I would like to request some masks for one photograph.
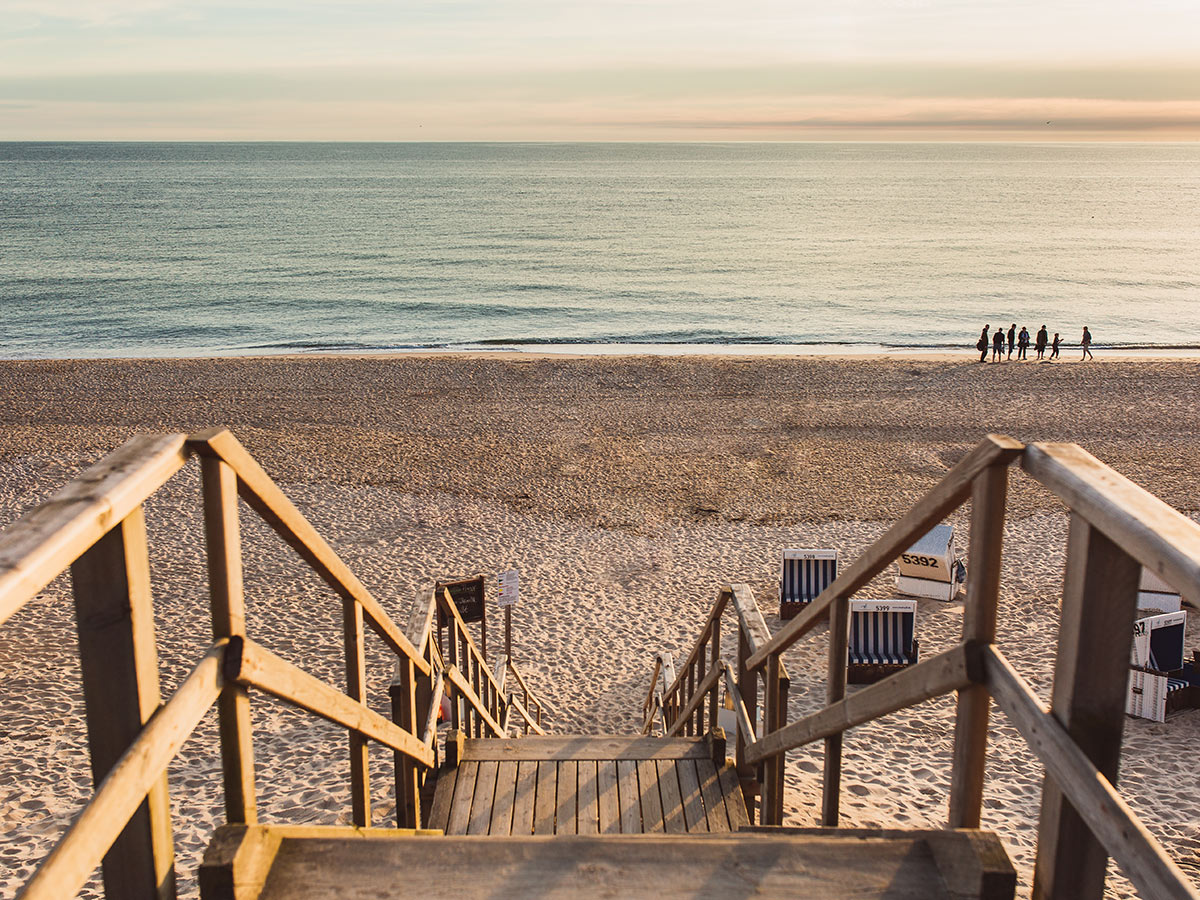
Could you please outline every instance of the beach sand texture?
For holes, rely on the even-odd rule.
[[[1073,441],[1196,519],[1196,459],[1200,457],[1200,362],[1186,361],[981,365],[971,361],[693,358],[432,357],[0,362],[0,525],[6,525],[133,433],[228,425],[399,623],[419,591],[444,575],[521,569],[521,602],[514,615],[514,655],[532,683],[560,712],[548,722],[553,732],[630,733],[638,728],[654,650],[687,652],[722,583],[748,581],[774,631],[780,548],[787,546],[837,546],[848,561],[858,555],[990,430],[1023,439]],[[62,576],[0,631],[0,894],[10,897],[70,821],[91,789],[68,579]],[[843,824],[854,826],[937,827],[945,821],[954,703],[944,698],[855,729],[846,737]],[[1064,508],[1018,471],[1011,479],[999,626],[999,645],[1045,699],[1051,681],[1067,523]],[[249,634],[334,685],[341,684],[340,602],[246,507],[242,507]],[[177,686],[210,639],[197,468],[193,463],[147,504],[163,691]],[[264,820],[329,824],[348,821],[347,756],[341,730],[257,696],[253,713],[260,809]],[[1188,711],[1163,724],[1127,718],[1120,785],[1126,798],[1193,880],[1200,885],[1200,780],[1196,776],[1200,711]],[[1000,833],[1028,892],[1042,772],[1015,730],[999,712],[992,719],[983,825]],[[195,868],[213,826],[224,815],[212,712],[171,768],[179,873],[186,894],[195,896]],[[822,629],[784,656],[792,678],[790,719],[822,706],[825,642]],[[788,755],[787,823],[810,826],[819,812],[821,757],[816,747]],[[955,644],[961,627],[962,601],[921,601],[917,624],[923,658]],[[369,637],[368,679],[373,706],[386,713],[390,665],[381,642]],[[376,820],[391,821],[391,756],[372,749]],[[952,517],[960,549],[968,541],[966,509]],[[890,596],[890,572],[861,596]],[[1134,896],[1119,874],[1110,878],[1111,897]],[[1200,621],[1192,621],[1187,650],[1199,646]],[[729,654],[737,645],[728,626],[721,644]],[[493,648],[503,639],[498,620],[488,637]]]

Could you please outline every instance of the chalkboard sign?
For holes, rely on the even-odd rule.
[[[485,621],[484,576],[480,575],[472,578],[450,581],[439,581],[435,586],[440,597],[442,590],[448,590],[455,605],[463,621],[467,623]],[[448,626],[449,619],[439,606],[439,628]]]

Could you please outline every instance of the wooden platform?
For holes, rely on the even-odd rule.
[[[724,750],[703,738],[555,736],[512,739],[467,739],[458,765],[440,775],[428,825],[449,835],[566,835],[730,832],[750,823],[735,771],[724,762]]]
[[[909,832],[801,830],[773,833],[742,832],[738,834],[489,837],[477,836],[439,837],[377,829],[222,826],[207,853],[201,872],[201,900],[356,900],[381,897],[450,898],[643,898],[652,895],[658,900],[690,898],[799,897],[817,900],[1012,900],[1016,876],[995,835],[976,831]]]

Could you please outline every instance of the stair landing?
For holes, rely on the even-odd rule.
[[[750,823],[735,770],[724,761],[724,747],[704,738],[663,738],[612,736],[533,736],[516,739],[466,739],[457,765],[440,774],[428,824],[448,835],[487,835],[491,836],[728,833]]]

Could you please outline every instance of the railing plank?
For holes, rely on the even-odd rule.
[[[460,670],[465,673],[464,662],[472,669],[477,668],[482,671],[482,676],[494,687],[498,687],[486,662],[485,658],[471,637],[466,625],[451,598],[448,590],[443,590],[443,596],[438,598],[439,606],[451,615],[458,628],[461,639],[467,651],[467,659],[459,662]],[[474,671],[471,678],[474,680]]]
[[[503,737],[501,725],[487,711],[483,704],[481,699],[475,692],[471,685],[455,665],[449,665],[444,672],[446,680],[451,683],[473,711],[479,722],[487,725],[495,737]]]
[[[367,623],[398,655],[409,658],[422,675],[431,675],[430,666],[361,582],[230,432],[224,429],[212,429],[189,436],[187,445],[202,455],[217,455],[237,472],[239,495],[346,601],[353,601],[361,605]]]
[[[845,697],[846,690],[849,628],[849,600],[843,597],[835,600],[830,607],[828,636],[826,704],[830,706],[839,702]],[[843,734],[839,731],[827,736],[824,740],[822,826],[833,827],[839,823]]]
[[[58,900],[76,895],[150,791],[165,776],[166,768],[218,697],[222,686],[222,667],[227,641],[220,641],[209,650],[166,704],[154,713],[136,738],[100,783],[93,797],[18,895],[19,900]]]
[[[860,690],[835,704],[788,725],[782,729],[765,734],[757,743],[747,747],[746,756],[749,762],[756,763],[879,717],[961,688],[982,680],[982,668],[977,658],[978,650],[964,645],[960,645]]]
[[[528,712],[523,703],[514,696],[508,702],[510,707],[516,710],[526,724],[527,728],[533,730],[537,735],[544,736],[547,734],[538,724]]]
[[[692,715],[705,701],[707,692],[720,680],[722,673],[721,668],[710,670],[696,687],[691,696],[679,713],[671,727],[666,733],[665,737],[674,737],[691,721]]]
[[[1112,784],[1096,767],[1061,724],[1046,708],[995,645],[982,649],[987,682],[992,695],[1045,767],[1048,775],[1061,789],[1142,896],[1156,900],[1200,900],[1200,894],[1128,806]]]
[[[972,482],[978,474],[992,465],[1009,463],[1021,455],[1025,445],[1002,434],[989,436],[965,457],[897,523],[872,545],[805,609],[751,655],[747,662],[747,668],[757,669],[766,663],[768,656],[783,652],[826,618],[830,604],[838,597],[848,597],[864,586],[918,539],[960,505],[970,493]]]
[[[679,675],[669,686],[666,693],[670,694],[682,686],[685,678],[695,663],[699,662],[703,666],[702,651],[708,642],[711,629],[718,627],[720,618],[730,597],[730,593],[727,589],[719,592],[716,600],[708,615],[696,641],[688,655],[679,666]]]
[[[735,672],[729,664],[725,663],[722,668],[725,685],[727,693],[733,701],[735,717],[737,723],[739,738],[743,740],[746,747],[751,746],[757,739],[754,730],[754,726],[743,700],[737,684]]]
[[[183,434],[135,436],[78,476],[48,499],[0,533],[0,624],[6,621],[106,532],[129,515],[142,501],[169,480],[187,461]]]
[[[1075,444],[1034,443],[1022,458],[1022,468],[1059,496],[1074,511],[1090,522],[1144,566],[1179,591],[1194,605],[1200,606],[1200,526],[1155,496],[1118,473]]]
[[[434,752],[415,737],[377,713],[250,640],[246,638],[236,678],[239,682],[254,687],[336,724],[355,730],[384,745],[404,753],[426,766],[434,765]]]
[[[343,631],[344,643],[346,695],[359,704],[366,705],[364,634],[364,620],[362,607],[354,601],[343,599]],[[369,772],[369,748],[366,737],[352,729],[348,735],[350,774],[350,791],[353,823],[359,827],[368,827],[371,823],[371,802]],[[406,730],[412,733],[416,725],[410,721]]]

